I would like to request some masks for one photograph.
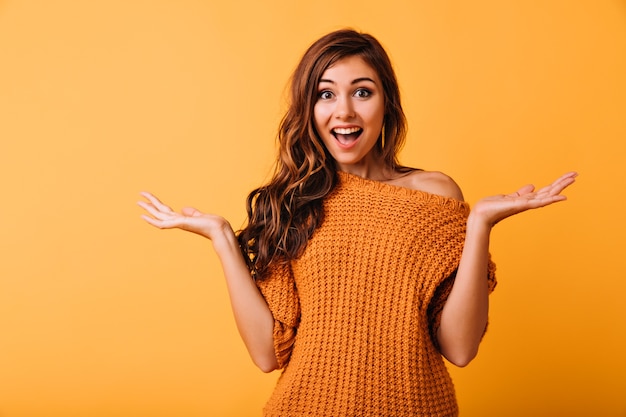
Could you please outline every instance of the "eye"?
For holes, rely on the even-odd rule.
[[[357,98],[366,98],[370,97],[372,93],[370,90],[364,88],[360,88],[356,90],[354,94]]]
[[[331,91],[325,90],[323,91],[321,91],[318,95],[319,99],[324,100],[328,100],[332,98],[333,97],[333,93]]]

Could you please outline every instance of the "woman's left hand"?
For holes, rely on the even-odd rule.
[[[477,202],[472,211],[472,216],[477,217],[490,226],[493,226],[503,219],[530,209],[540,208],[557,202],[566,200],[566,196],[560,194],[562,191],[569,186],[574,183],[577,176],[577,172],[570,172],[561,176],[551,184],[536,191],[534,185],[526,185],[515,192],[510,194],[493,196],[485,198]]]

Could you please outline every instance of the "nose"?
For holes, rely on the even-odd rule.
[[[351,118],[355,116],[353,104],[349,97],[343,97],[338,98],[337,103],[335,110],[336,118],[342,120]]]

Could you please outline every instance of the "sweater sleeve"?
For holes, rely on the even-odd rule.
[[[434,345],[438,350],[440,349],[436,334],[441,322],[441,315],[445,304],[453,286],[456,275],[456,269],[452,274],[441,282],[438,286],[429,304],[428,311],[427,310],[430,335]],[[495,273],[496,269],[496,265],[489,256],[487,278],[488,291],[490,295],[495,289],[497,282]]]
[[[284,368],[288,363],[295,340],[297,328],[300,317],[300,305],[294,278],[289,264],[277,265],[270,269],[269,274],[264,278],[257,281],[257,285],[266,301],[274,318],[274,327],[273,332],[274,348],[279,368]]]

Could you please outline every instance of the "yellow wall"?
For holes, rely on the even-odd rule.
[[[284,108],[284,91],[288,76],[306,47],[321,34],[347,25],[375,34],[388,49],[397,68],[410,125],[410,138],[401,159],[407,164],[447,172],[461,184],[469,202],[490,194],[512,191],[527,182],[545,183],[568,169],[582,173],[567,203],[508,220],[494,231],[493,252],[499,267],[500,286],[492,298],[491,326],[478,358],[466,369],[453,369],[463,416],[626,416],[626,282],[623,263],[626,115],[626,3],[616,0],[411,1],[329,0],[302,3],[291,0],[255,1],[34,1],[0,0],[0,417],[257,416],[278,375],[264,375],[253,367],[236,333],[220,271],[209,243],[178,231],[158,231],[141,222],[136,202],[140,189],[153,191],[177,208],[189,204],[225,215],[237,227],[244,221],[244,195],[266,177],[273,160],[275,128]]]

